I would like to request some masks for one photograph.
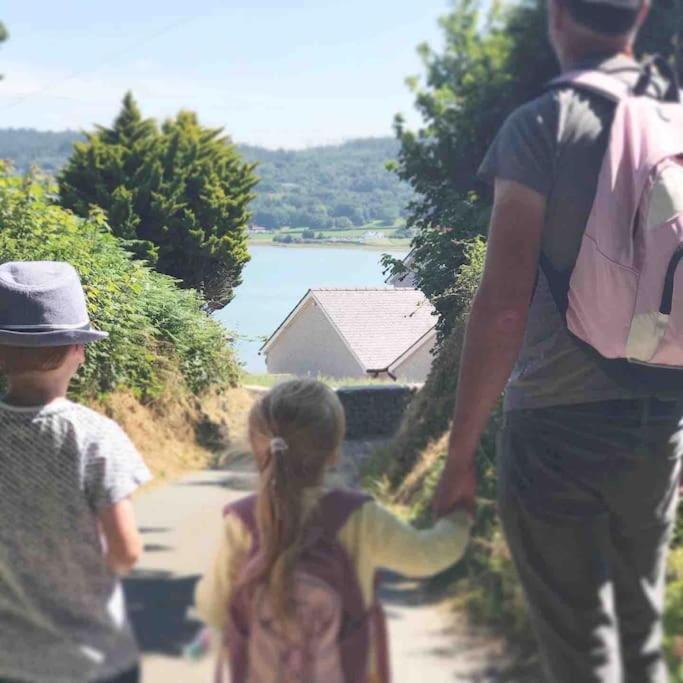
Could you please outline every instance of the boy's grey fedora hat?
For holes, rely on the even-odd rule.
[[[65,262],[28,261],[24,262],[8,262],[0,265],[0,346],[47,347],[89,343],[106,338],[108,333],[92,329],[88,317],[85,295],[77,272],[72,266]]]

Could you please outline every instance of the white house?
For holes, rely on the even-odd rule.
[[[370,376],[375,377],[387,377],[408,382],[424,382],[433,362],[431,352],[436,338],[434,308],[419,290],[405,288],[377,288],[373,289],[310,289],[263,346],[260,352],[265,355],[269,373],[309,376],[323,375],[337,378]]]
[[[417,279],[413,269],[414,259],[414,250],[411,250],[403,260],[403,265],[407,268],[406,272],[401,275],[392,275],[385,281],[388,285],[399,288],[416,288]]]

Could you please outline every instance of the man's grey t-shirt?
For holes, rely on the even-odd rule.
[[[131,441],[115,422],[83,406],[61,398],[45,407],[19,408],[0,402],[0,678],[45,683],[79,683],[113,677],[135,666],[139,655],[126,613],[121,583],[103,561],[104,542],[98,530],[97,513],[127,497],[151,476]]]
[[[573,269],[595,196],[598,178],[607,146],[615,105],[605,97],[564,87],[552,90],[515,111],[504,124],[488,152],[480,169],[480,177],[491,182],[497,178],[514,181],[538,191],[546,197],[546,217],[542,240],[542,250],[557,271]],[[526,409],[628,398],[635,396],[607,376],[596,361],[571,338],[555,303],[545,276],[541,271],[530,310],[525,340],[506,392],[505,410]],[[585,61],[579,68],[598,68],[634,85],[641,72],[638,63],[624,55],[610,58]]]

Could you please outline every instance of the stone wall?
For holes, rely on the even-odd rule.
[[[346,411],[347,423],[347,439],[365,439],[391,436],[397,431],[406,408],[416,392],[418,387],[411,385],[404,385],[387,384],[338,388],[337,393]]]

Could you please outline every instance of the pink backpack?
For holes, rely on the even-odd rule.
[[[377,600],[370,610],[366,607],[353,563],[336,537],[352,514],[371,498],[353,491],[333,490],[322,498],[307,533],[303,552],[295,572],[292,588],[295,597],[298,634],[285,633],[275,619],[267,587],[261,584],[251,589],[237,587],[229,605],[224,647],[229,654],[230,680],[234,683],[366,683],[370,642],[374,641],[378,651],[382,680],[389,682],[388,653],[384,616]],[[242,586],[259,559],[259,543],[255,512],[256,496],[250,496],[226,508],[225,514],[236,514],[252,535],[253,545],[240,576]],[[226,662],[220,662],[216,678],[217,683],[227,680]]]
[[[615,77],[599,71],[576,72],[563,75],[552,83],[554,87],[567,86],[596,93],[615,101],[616,108],[592,210],[565,297],[567,327],[573,335],[610,361],[627,384],[660,388],[677,385],[683,389],[683,376],[678,373],[683,367],[683,272],[678,271],[683,255],[683,107],[675,77],[662,101],[644,95],[652,78],[651,63],[634,90]]]

